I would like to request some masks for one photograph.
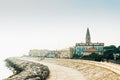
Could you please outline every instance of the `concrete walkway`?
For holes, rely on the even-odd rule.
[[[20,58],[20,59],[34,62],[42,64],[48,66],[50,70],[50,75],[47,80],[86,80],[82,75],[80,72],[70,68],[57,65],[51,63],[41,62],[43,61],[38,61],[34,59],[24,58]]]
[[[41,63],[48,66],[50,70],[51,74],[50,72],[50,77],[46,80],[85,80],[85,79],[80,72],[77,71],[73,69],[61,66],[50,63],[46,63],[42,62]]]

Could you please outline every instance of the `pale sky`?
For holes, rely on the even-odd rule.
[[[116,45],[116,46],[120,45],[120,35],[119,37],[120,31],[120,0],[0,0],[0,53],[0,57],[13,56],[25,54],[28,54],[29,50],[32,49],[60,49],[72,46],[76,45],[74,44],[76,43],[85,42],[85,38],[87,27],[89,27],[92,40],[92,42],[104,42],[106,46],[107,45]]]

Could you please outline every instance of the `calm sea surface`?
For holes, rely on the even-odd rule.
[[[4,59],[0,59],[0,80],[2,80],[8,77],[13,74],[12,71],[9,70],[5,65]]]

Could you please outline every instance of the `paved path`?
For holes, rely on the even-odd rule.
[[[105,66],[109,69],[120,75],[120,65],[112,63],[102,62],[101,64]]]
[[[118,64],[105,62],[101,62],[89,61],[84,61],[84,63],[96,65],[94,66],[101,66],[99,67],[105,68],[116,73],[120,75],[120,65]]]
[[[38,61],[34,59],[24,58],[20,58],[20,59],[34,62],[38,63],[43,64],[49,67],[50,71],[50,75],[48,79],[46,80],[86,80],[82,75],[80,72],[70,68],[57,65],[51,63],[41,62],[43,61]]]

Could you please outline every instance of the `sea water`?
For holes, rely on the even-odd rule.
[[[2,80],[12,75],[13,74],[12,71],[9,70],[5,65],[5,61],[4,60],[6,59],[0,59],[0,80]]]

